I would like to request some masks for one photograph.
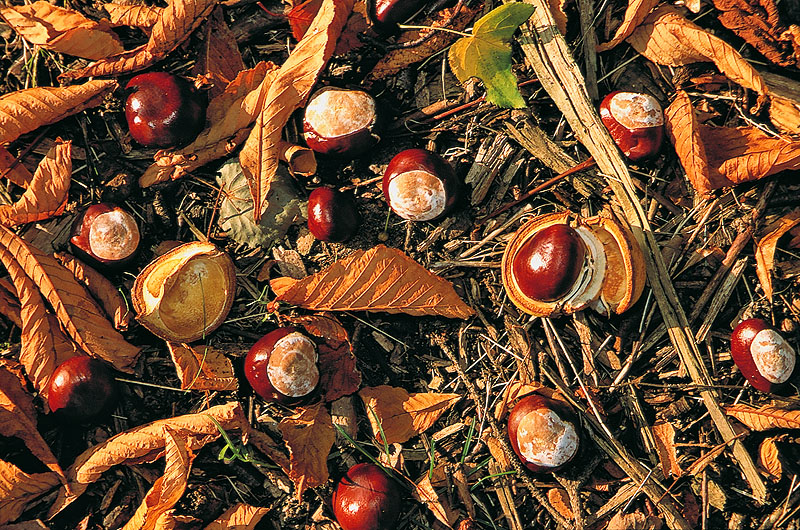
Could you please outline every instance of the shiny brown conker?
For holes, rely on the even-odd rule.
[[[323,241],[339,242],[347,240],[354,235],[360,223],[360,216],[355,202],[351,194],[326,187],[321,187],[312,191],[309,197],[307,215],[309,230],[316,239]]]
[[[387,167],[383,177],[382,186],[384,197],[391,209],[402,218],[414,221],[429,221],[437,219],[446,214],[459,199],[460,185],[453,169],[447,161],[436,153],[422,149],[407,149],[394,156]]]
[[[532,394],[521,399],[510,412],[507,427],[509,440],[513,449],[525,466],[533,472],[544,473],[556,471],[570,462],[578,452],[580,444],[579,426],[576,416],[566,403],[545,397],[539,394]]]
[[[655,155],[660,149],[664,133],[664,120],[663,111],[657,100],[650,95],[633,92],[614,91],[606,96],[602,101],[599,107],[599,112],[601,119],[622,152],[631,160],[635,161]]]
[[[57,367],[50,380],[48,394],[48,404],[51,411],[65,420],[69,421],[86,422],[94,420],[110,412],[116,404],[118,394],[117,385],[111,370],[101,361],[84,355],[80,355],[66,360]]]
[[[785,387],[792,379],[795,373],[797,364],[797,357],[794,348],[767,322],[758,318],[751,318],[740,322],[735,328],[731,336],[731,354],[734,361],[741,372],[754,388],[763,392],[776,392]]]
[[[251,347],[245,359],[245,375],[253,390],[265,400],[288,404],[298,404],[313,396],[319,382],[318,355],[316,345],[313,341],[293,327],[283,327],[266,334]]]
[[[134,216],[124,209],[111,203],[101,203],[91,205],[78,215],[73,223],[70,238],[70,243],[73,251],[76,255],[92,264],[111,267],[124,265],[130,261],[137,253],[140,241],[140,234],[138,225]]]
[[[338,482],[332,497],[333,512],[337,521],[344,530],[392,530],[397,524],[402,502],[401,490],[395,482],[377,465],[370,463],[360,463],[350,468],[344,477]]]

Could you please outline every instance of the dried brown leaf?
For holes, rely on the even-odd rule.
[[[269,508],[259,507],[252,506],[244,503],[237,503],[232,506],[214,521],[207,525],[203,530],[253,530],[263,517],[269,512]]]
[[[163,150],[156,153],[154,164],[150,166],[140,178],[139,185],[144,187],[169,180],[175,180],[210,162],[228,155],[246,139],[250,131],[250,127],[258,115],[263,98],[277,71],[277,66],[268,62],[260,62],[253,68],[239,73],[236,78],[228,85],[223,93],[211,100],[207,110],[207,126],[190,145],[175,151]]]
[[[303,407],[298,407],[295,414],[281,420],[278,427],[290,452],[291,469],[288,477],[294,482],[296,490],[295,494],[297,499],[301,498],[306,489],[315,487],[326,483],[329,476],[327,465],[327,457],[336,438],[331,416],[321,401],[314,405]]]
[[[710,61],[715,63],[718,69],[730,79],[743,87],[753,90],[762,95],[767,94],[767,88],[761,76],[731,45],[707,32],[681,15],[672,6],[662,6],[652,12],[627,40],[636,50],[650,60],[659,64],[671,66],[681,66],[693,63]]]
[[[774,270],[774,257],[779,239],[800,223],[800,210],[794,210],[771,223],[760,230],[758,234],[754,237],[755,245],[756,270],[757,276],[766,296],[767,300],[771,301],[773,296],[772,271]]]
[[[663,474],[667,478],[672,477],[677,478],[681,476],[683,472],[677,460],[677,455],[675,443],[675,436],[676,432],[673,426],[667,422],[656,422],[652,427],[653,434],[657,451]]]
[[[664,112],[666,132],[672,143],[687,176],[695,189],[701,194],[706,195],[713,189],[705,148],[700,135],[700,126],[687,93],[679,89],[674,100]]]
[[[779,96],[775,94],[770,94],[770,102],[769,111],[770,121],[782,132],[792,135],[800,135],[800,101],[797,100]]]
[[[107,3],[102,6],[109,14],[111,24],[115,26],[129,26],[149,31],[159,18],[163,8],[159,7],[142,5],[110,3]]]
[[[12,226],[45,220],[62,214],[66,206],[72,171],[71,150],[71,141],[64,142],[59,138],[38,166],[28,188],[20,199],[12,205],[0,205],[0,224]]]
[[[379,443],[403,443],[428,429],[450,408],[463,396],[456,394],[422,393],[409,393],[401,388],[384,385],[376,387],[365,387],[359,391],[359,395],[363,401],[375,436]]]
[[[617,29],[615,34],[609,42],[601,44],[597,46],[597,51],[602,52],[610,50],[630,36],[633,32],[648,16],[652,10],[659,2],[659,0],[629,0],[622,23]]]
[[[240,152],[239,159],[250,188],[254,206],[254,219],[258,223],[266,206],[272,180],[277,169],[279,157],[279,148],[283,129],[292,113],[306,102],[320,74],[333,54],[337,40],[353,8],[354,0],[325,0],[305,36],[292,51],[285,63],[281,66],[268,89],[255,125]]]
[[[285,141],[280,141],[278,147],[279,159],[287,164],[289,170],[292,175],[303,177],[309,177],[315,174],[317,170],[317,164],[315,155],[313,151],[307,147],[295,145]]]
[[[353,9],[337,42],[335,54],[341,55],[362,47],[363,43],[358,34],[368,33],[370,37],[375,38],[376,34],[370,30],[370,26],[367,20],[367,0],[356,0]],[[287,15],[295,40],[301,40],[312,23],[322,4],[322,0],[308,0],[293,7],[288,11]]]
[[[16,296],[16,290],[8,279],[9,278],[0,279],[0,313],[4,316],[16,326],[21,329],[22,327],[22,322],[20,314],[20,303]]]
[[[121,530],[155,530],[159,519],[179,501],[185,491],[193,457],[184,434],[176,431],[167,425],[163,425],[163,433],[165,448],[165,473],[155,481],[153,485],[134,514]]]
[[[607,530],[660,530],[663,526],[663,522],[656,517],[645,514],[638,510],[631,513],[627,513],[620,511],[615,514],[608,523]]]
[[[686,476],[697,476],[719,457],[731,442],[719,444],[705,453],[693,463],[686,471]]]
[[[300,280],[283,277],[271,281],[270,285],[277,295],[277,300],[318,311],[341,311],[348,310],[381,311],[391,313],[405,313],[417,316],[436,315],[452,318],[467,318],[475,312],[461,300],[449,282],[434,274],[398,250],[379,245],[367,251],[357,251],[316,274]]]
[[[168,342],[167,345],[181,382],[181,390],[213,390],[226,391],[238,389],[238,383],[233,371],[233,367],[230,360],[218,349],[203,345],[193,346],[183,343]]]
[[[427,508],[431,511],[438,521],[451,529],[460,515],[452,509],[446,497],[437,494],[430,480],[429,475],[426,473],[415,485],[413,493],[415,499],[425,504]]]
[[[236,78],[239,73],[246,69],[235,36],[226,23],[222,14],[221,8],[217,8],[207,22],[205,27],[204,38],[198,59],[193,70],[196,75],[212,74],[224,80],[224,84],[219,87],[215,84],[209,91],[209,97],[212,98],[225,91],[225,85]]]
[[[739,405],[730,406],[725,409],[727,414],[735,418],[752,430],[757,431],[762,431],[779,428],[784,429],[800,429],[800,410],[789,410],[767,405],[757,408],[741,404]]]
[[[104,442],[88,449],[79,456],[67,471],[71,495],[62,489],[57,500],[50,510],[51,517],[72,502],[85,491],[88,485],[98,480],[104,472],[116,465],[152,462],[164,456],[166,444],[164,430],[165,425],[186,436],[188,449],[195,452],[211,441],[218,439],[221,435],[211,418],[215,419],[225,431],[231,434],[236,431],[241,432],[244,440],[250,427],[238,402],[232,402],[212,407],[202,412],[174,417],[156,421],[137,427],[116,435]]]
[[[778,8],[773,0],[713,0],[713,4],[718,13],[717,17],[723,25],[751,45],[770,61],[780,66],[789,67],[795,66],[798,58],[793,56],[793,51],[790,43],[785,42],[781,37],[786,28],[781,22]]]
[[[14,156],[4,147],[0,145],[0,175],[8,179],[14,184],[23,188],[27,188],[33,177],[29,170]]]
[[[758,451],[758,464],[767,474],[774,481],[780,481],[783,476],[783,463],[777,443],[782,437],[770,437],[764,439],[759,446]]]
[[[58,7],[43,0],[38,0],[30,4],[19,6],[0,7],[0,15],[19,35],[32,44],[57,52],[88,59],[100,59],[123,51],[123,47],[119,39],[107,23],[90,20],[75,10]]]
[[[562,488],[551,488],[547,490],[547,496],[548,500],[554,509],[566,519],[570,520],[574,519],[574,514],[571,508],[571,504],[567,492]]]
[[[508,412],[509,408],[509,404],[525,396],[533,393],[543,388],[541,384],[535,383],[524,383],[518,380],[513,380],[504,389],[502,397],[495,407],[494,416],[499,421],[503,419]]]
[[[99,104],[105,95],[113,91],[118,84],[113,80],[92,80],[80,85],[76,85],[60,88],[44,87],[21,90],[0,96],[0,144],[10,143],[21,135],[75,114]]]
[[[56,316],[68,335],[73,340],[84,350],[111,363],[118,370],[130,372],[140,352],[139,348],[127,342],[102,315],[102,312],[85,289],[77,281],[73,275],[52,257],[31,246],[7,228],[0,226],[0,245],[9,251],[0,255],[0,259],[8,269],[11,260],[15,260],[23,265],[26,274],[33,279],[44,297],[55,310]]]
[[[0,525],[4,524],[17,519],[23,513],[30,503],[53,489],[59,485],[59,479],[57,474],[50,472],[29,475],[10,463],[0,460]]]

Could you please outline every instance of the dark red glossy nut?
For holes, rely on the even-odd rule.
[[[125,89],[128,94],[125,107],[126,118],[131,135],[135,141],[146,147],[171,147],[183,145],[194,139],[203,128],[205,121],[205,98],[197,92],[191,82],[184,78],[165,72],[151,72],[135,76],[129,81]]]
[[[578,422],[572,410],[563,402],[547,398],[538,394],[532,394],[521,399],[510,412],[508,422],[508,435],[512,447],[525,466],[532,471],[542,473],[556,471],[571,461],[578,451],[580,443]]]
[[[327,86],[312,94],[305,109],[303,123],[304,137],[309,147],[316,152],[324,154],[354,157],[364,153],[373,147],[380,141],[379,130],[379,113],[376,101],[371,95],[361,90],[345,89]]]
[[[321,187],[312,191],[309,197],[307,216],[309,230],[316,239],[323,241],[341,242],[346,240],[354,235],[360,223],[360,218],[356,204],[351,194],[342,192],[331,188]]]
[[[372,15],[373,20],[377,23],[379,29],[385,31],[396,29],[396,25],[405,21],[413,14],[424,6],[425,2],[421,0],[375,0],[374,5],[374,11]]]
[[[70,241],[73,252],[81,258],[95,264],[110,266],[124,265],[130,261],[137,253],[140,241],[140,234],[137,222],[133,215],[121,207],[108,203],[98,203],[90,206],[77,216],[72,225]]]
[[[83,422],[97,419],[103,415],[111,412],[117,401],[117,386],[112,373],[103,362],[86,356],[82,355],[66,360],[56,368],[49,383],[48,404],[51,410],[65,420]]]
[[[297,404],[313,396],[319,382],[318,357],[316,345],[313,341],[292,327],[283,327],[266,334],[251,347],[245,359],[245,375],[253,390],[265,400],[288,404]]]
[[[344,530],[391,530],[396,527],[399,517],[401,506],[401,491],[397,484],[377,465],[369,463],[360,463],[350,468],[347,473],[339,482],[334,491],[332,500],[333,510],[336,520]]]
[[[649,95],[640,93],[615,91],[607,95],[600,104],[599,111],[601,119],[622,152],[629,158],[634,161],[655,155],[660,149],[664,132],[664,120],[662,108],[656,99]]]
[[[447,161],[437,154],[423,149],[407,149],[397,154],[390,162],[384,174],[382,185],[384,197],[391,209],[402,218],[414,221],[428,221],[438,219],[447,213],[459,199],[460,185],[453,169]]]
[[[522,246],[512,261],[513,273],[523,293],[530,298],[541,301],[552,301],[566,296],[576,283],[584,267],[587,250],[584,242],[575,229],[565,224],[554,224],[539,231]]]
[[[731,354],[734,361],[741,372],[753,387],[763,392],[775,392],[787,385],[793,378],[797,366],[795,350],[770,324],[761,319],[753,318],[742,321],[736,326],[731,337]]]

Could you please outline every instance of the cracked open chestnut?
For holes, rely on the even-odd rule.
[[[735,328],[731,337],[731,354],[734,361],[741,372],[754,388],[763,392],[774,392],[779,391],[786,387],[795,374],[797,363],[797,357],[794,348],[767,322],[758,318],[751,318],[740,322]]]
[[[379,128],[379,111],[375,99],[365,91],[326,86],[312,94],[305,109],[303,123],[304,137],[309,148],[318,153],[331,155],[355,157],[364,153],[380,141]]]
[[[638,299],[643,291],[646,275],[643,255],[628,227],[609,215],[583,218],[569,211],[538,216],[530,220],[515,233],[504,252],[501,268],[503,283],[510,300],[526,313],[543,317],[574,313],[587,307],[591,307],[602,314],[621,313],[630,308]]]
[[[116,205],[108,203],[97,203],[89,206],[78,215],[73,223],[70,236],[70,243],[74,254],[93,265],[97,266],[114,267],[125,265],[136,255],[140,241],[140,233],[137,222],[133,215],[126,210]]]
[[[630,159],[634,161],[653,156],[659,151],[663,140],[664,132],[664,120],[663,111],[657,100],[650,95],[636,92],[615,91],[608,94],[602,101],[599,107],[599,112],[601,119],[622,152]]]
[[[283,327],[266,334],[251,347],[245,359],[245,375],[253,390],[265,400],[285,404],[297,404],[312,396],[318,385],[320,376],[317,364],[318,356],[316,343],[293,327]]]
[[[407,149],[394,156],[387,167],[382,182],[382,188],[384,197],[392,211],[404,219],[415,221],[429,221],[437,219],[446,214],[456,203],[459,195],[460,185],[452,167],[446,160],[436,153],[422,149]]]
[[[566,403],[537,394],[532,394],[521,399],[510,412],[507,427],[510,442],[513,449],[526,467],[532,471],[539,473],[553,472],[568,464],[576,455],[580,445],[579,424],[574,413]]]

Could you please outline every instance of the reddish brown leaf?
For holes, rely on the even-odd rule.
[[[196,347],[183,343],[168,342],[167,344],[181,382],[181,390],[218,390],[222,391],[237,390],[238,386],[231,362],[220,350],[207,346],[200,345]]]
[[[209,91],[209,97],[213,98],[225,91],[225,86],[237,76],[245,67],[235,36],[226,23],[222,14],[221,8],[217,8],[207,22],[205,28],[205,38],[196,64],[193,70],[196,75],[213,74],[224,80],[224,84],[219,87],[215,84]]]
[[[415,485],[413,493],[414,497],[419,501],[425,504],[439,522],[448,527],[452,528],[458,518],[458,513],[452,509],[446,497],[442,496],[437,493],[432,485],[428,474],[426,473]]]
[[[660,2],[657,0],[629,0],[622,23],[617,29],[612,39],[608,42],[597,46],[597,52],[603,52],[611,49],[622,42],[631,35],[636,28],[646,19],[652,10]]]
[[[85,110],[99,104],[105,96],[116,88],[117,84],[115,80],[92,80],[83,84],[60,88],[52,88],[48,87],[25,89],[0,96],[0,144],[10,143],[21,135]]]
[[[780,481],[783,476],[783,463],[777,443],[784,435],[780,435],[782,436],[765,438],[758,447],[758,464],[769,476],[774,481]]]
[[[748,405],[734,405],[725,408],[727,414],[735,418],[752,430],[758,431],[762,431],[779,428],[784,429],[800,429],[800,410],[788,410],[768,405],[757,408],[752,407]]]
[[[60,263],[69,270],[73,275],[91,294],[101,305],[105,313],[111,320],[115,328],[121,331],[127,330],[131,320],[134,316],[133,311],[129,309],[125,299],[115,285],[99,272],[79,260],[70,254],[61,252],[53,255]]]
[[[570,520],[574,519],[574,514],[571,508],[571,504],[567,492],[562,488],[551,488],[547,490],[547,497],[550,503],[557,512],[562,515],[565,519]]]
[[[797,58],[793,56],[793,51],[790,43],[785,43],[781,37],[786,28],[781,22],[779,12],[774,0],[713,0],[714,6],[718,12],[717,17],[721,23],[755,48],[770,61],[781,66],[790,67],[796,64]]]
[[[10,463],[0,460],[0,526],[20,517],[30,503],[45,494],[59,485],[59,476],[51,472],[29,475]]]
[[[20,306],[19,301],[16,296],[16,290],[7,278],[0,279],[0,313],[13,323],[16,326],[21,329],[22,327],[22,322],[20,314]]]
[[[364,402],[374,434],[379,443],[403,443],[428,429],[450,408],[462,397],[458,394],[418,393],[408,393],[404,389],[384,385],[376,387],[366,387],[359,391],[359,395]]]
[[[743,87],[753,90],[760,94],[766,94],[767,88],[761,76],[731,45],[707,32],[681,15],[672,6],[662,6],[654,11],[633,33],[628,39],[629,43],[640,53],[653,62],[670,66],[681,66],[693,63],[710,61],[715,63],[718,69],[730,79]]]
[[[313,315],[295,318],[293,322],[304,327],[307,332],[324,340],[319,346],[319,350],[320,388],[324,389],[324,402],[331,402],[341,397],[352,394],[357,391],[361,383],[361,374],[356,367],[356,359],[352,352],[352,345],[349,340],[347,332],[335,318],[321,315]]]
[[[269,86],[254,127],[244,144],[239,159],[250,188],[254,206],[254,218],[257,223],[266,208],[271,184],[278,166],[279,150],[283,129],[291,114],[305,103],[321,72],[333,54],[336,42],[353,7],[354,0],[324,0],[318,13],[303,39],[298,43]]]
[[[55,6],[43,0],[38,0],[31,4],[19,6],[0,7],[0,16],[20,35],[32,44],[61,53],[89,59],[99,59],[124,51],[119,39],[106,23],[92,21],[77,11]]]
[[[800,223],[800,210],[794,210],[761,229],[757,236],[754,238],[755,244],[756,272],[767,299],[771,302],[773,295],[772,272],[774,269],[774,257],[778,242],[780,238]]]
[[[306,489],[315,487],[326,483],[329,476],[327,465],[327,458],[335,439],[335,433],[331,417],[324,405],[320,402],[314,405],[298,408],[296,413],[280,421],[279,428],[290,453],[291,470],[289,476],[296,486],[296,499],[300,499]]]
[[[166,443],[164,433],[165,426],[183,434],[186,438],[189,450],[196,452],[206,444],[222,436],[211,418],[215,419],[228,434],[240,431],[244,440],[249,429],[249,425],[239,404],[234,401],[226,404],[212,407],[200,413],[184,415],[152,422],[116,435],[104,442],[88,449],[81,454],[67,471],[71,494],[67,494],[63,487],[50,511],[51,517],[72,502],[85,491],[88,485],[98,480],[104,472],[116,465],[154,462],[165,454]]]
[[[27,188],[33,177],[29,170],[21,163],[4,147],[0,145],[0,175],[8,179],[13,183],[20,187]]]
[[[507,413],[509,408],[509,404],[525,396],[538,391],[543,388],[541,384],[536,383],[530,384],[514,380],[505,387],[502,397],[498,402],[495,408],[494,415],[498,421],[503,419]]]
[[[700,130],[701,126],[697,120],[690,100],[687,93],[679,89],[675,99],[665,111],[665,128],[688,178],[696,190],[703,195],[707,194],[713,189],[704,145],[701,139]]]
[[[130,26],[149,31],[155,24],[164,8],[159,7],[142,5],[107,3],[102,6],[109,14],[111,24],[115,26]]]
[[[310,27],[320,8],[323,0],[308,0],[292,7],[288,12],[287,15],[294,39],[300,41]]]
[[[335,52],[336,55],[341,55],[362,47],[363,43],[359,38],[359,34],[369,33],[372,38],[376,37],[367,20],[367,0],[356,0],[352,11],[338,40]],[[287,14],[294,38],[299,41],[306,33],[322,4],[322,0],[307,0],[307,1],[292,7]]]
[[[615,514],[608,523],[607,530],[660,530],[663,526],[663,522],[656,517],[647,515],[638,510],[631,513],[627,513],[620,511]]]
[[[207,525],[203,530],[226,530],[230,529],[237,530],[253,530],[263,517],[269,512],[269,508],[257,507],[241,503],[237,503],[232,506],[214,521]]]
[[[656,422],[652,427],[653,434],[659,459],[664,476],[668,478],[672,477],[677,478],[681,476],[683,472],[677,460],[677,454],[675,444],[675,429],[669,422]]]
[[[276,301],[281,301],[318,311],[340,311],[349,310],[382,311],[390,313],[405,313],[417,316],[436,315],[454,318],[467,318],[475,312],[461,300],[449,282],[432,273],[398,250],[379,245],[368,251],[358,251],[314,275],[299,280],[283,277],[271,281],[270,285],[277,295]]]
[[[0,223],[9,226],[14,226],[48,219],[60,215],[65,210],[71,178],[72,169],[71,152],[71,141],[64,142],[59,138],[40,163],[28,188],[20,199],[12,205],[0,205]]]

